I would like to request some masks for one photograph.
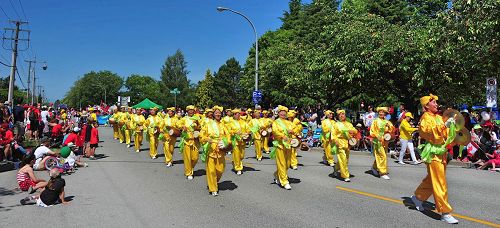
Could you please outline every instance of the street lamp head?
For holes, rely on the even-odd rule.
[[[227,8],[223,7],[217,7],[217,10],[220,12],[227,10]]]

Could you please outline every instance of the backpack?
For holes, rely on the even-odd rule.
[[[29,114],[29,120],[32,121],[36,120],[36,116],[34,111],[31,111]]]

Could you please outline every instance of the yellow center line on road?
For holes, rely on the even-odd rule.
[[[392,202],[398,204],[402,204],[404,205],[403,201],[374,194],[344,187],[338,186],[336,188],[343,191],[354,193],[365,196],[390,202]],[[452,213],[452,215],[458,218],[459,218],[474,222],[489,226],[494,227],[500,228],[500,224],[498,224],[483,220],[470,217],[458,214]],[[435,210],[432,211],[436,212]]]

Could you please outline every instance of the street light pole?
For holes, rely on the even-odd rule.
[[[232,9],[224,7],[217,7],[217,9],[219,12],[228,11],[232,12],[241,16],[245,18],[250,24],[254,32],[255,38],[255,45],[256,49],[255,56],[255,91],[258,91],[258,38],[255,26],[254,25],[250,19],[248,17],[241,13]],[[256,103],[256,107],[258,106]]]

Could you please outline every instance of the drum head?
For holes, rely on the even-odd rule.
[[[384,135],[384,140],[386,141],[390,141],[392,137],[391,134],[387,133],[385,134]]]
[[[357,139],[353,138],[350,138],[348,141],[349,145],[351,146],[355,146],[357,143]]]

